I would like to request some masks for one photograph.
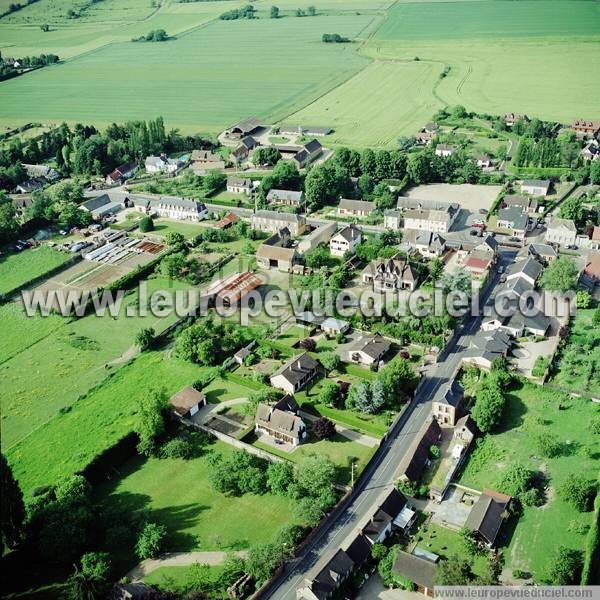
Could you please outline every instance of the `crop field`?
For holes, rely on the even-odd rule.
[[[469,487],[497,489],[497,482],[508,465],[518,462],[535,471],[542,471],[547,479],[546,504],[540,507],[525,507],[504,553],[507,568],[532,572],[538,580],[546,574],[550,556],[546,549],[556,546],[556,540],[569,547],[581,549],[585,536],[577,532],[578,525],[590,525],[592,513],[579,513],[557,495],[557,490],[570,473],[584,473],[592,477],[599,472],[600,438],[589,430],[589,424],[600,415],[600,407],[583,398],[566,399],[565,395],[531,384],[523,384],[521,388],[509,393],[503,430],[486,437],[482,445],[473,452],[467,463],[460,482]],[[553,435],[564,445],[559,457],[542,458],[536,448],[535,435],[542,431]]]
[[[57,251],[44,245],[37,248],[27,250],[0,258],[0,294],[8,292],[53,269],[67,261],[71,256],[68,254]]]
[[[33,120],[94,122],[99,125],[162,115],[169,127],[177,126],[188,131],[217,132],[239,119],[254,114],[267,120],[279,119],[305,105],[350,77],[367,64],[367,60],[357,54],[355,44],[323,44],[320,39],[322,32],[334,31],[353,38],[373,20],[373,15],[350,15],[303,18],[263,19],[252,21],[216,21],[164,43],[116,43],[65,62],[2,83],[3,100],[0,109],[0,123],[21,123]],[[115,69],[116,64],[128,65],[128,69]],[[210,61],[201,59],[210,55]]]
[[[113,318],[107,313],[100,318],[92,314],[72,322],[60,317],[37,317],[17,319],[8,328],[8,347],[13,353],[11,357],[3,350],[4,361],[0,366],[0,378],[2,382],[2,446],[7,449],[13,445],[63,409],[70,406],[91,388],[99,384],[126,361],[137,333],[143,327],[154,327],[158,332],[177,319],[176,314],[160,319],[148,311],[148,317],[125,318],[126,307],[137,303],[137,292],[133,291],[124,300],[119,318]],[[156,290],[185,289],[189,287],[185,284],[157,278],[148,281],[148,294]],[[62,319],[62,323],[57,323],[56,319]],[[40,340],[32,344],[34,338]]]
[[[55,416],[10,448],[6,453],[26,497],[35,486],[51,484],[63,476],[72,474],[84,468],[96,455],[114,444],[131,431],[134,422],[136,401],[153,389],[162,388],[169,396],[198,378],[203,369],[196,365],[179,360],[162,352],[145,352],[132,362],[113,373],[100,385],[75,402],[69,410]],[[39,399],[32,410],[43,406]],[[52,451],[52,460],[48,460],[50,447]]]

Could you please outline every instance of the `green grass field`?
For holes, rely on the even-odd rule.
[[[152,586],[160,588],[161,590],[176,591],[186,588],[190,580],[190,566],[175,566],[173,567],[161,567],[144,577],[144,582]],[[210,575],[213,581],[219,581],[219,578],[223,571],[223,568],[219,566],[210,566]]]
[[[482,448],[477,449],[470,457],[459,482],[477,489],[488,488],[497,489],[497,483],[506,467],[518,461],[536,471],[544,471],[549,481],[547,503],[540,508],[526,507],[516,525],[504,554],[507,568],[532,572],[537,581],[546,574],[550,557],[547,549],[555,546],[557,542],[573,548],[582,549],[585,537],[574,530],[576,523],[590,525],[592,513],[579,513],[557,496],[557,489],[570,473],[585,473],[592,477],[597,475],[600,464],[600,440],[589,431],[588,426],[593,417],[600,413],[600,407],[582,398],[565,400],[565,395],[531,384],[523,384],[522,388],[509,392],[506,413],[507,417],[502,431],[487,436]],[[555,435],[565,446],[565,450],[560,457],[546,458],[538,456],[533,435],[541,431],[547,431]],[[558,409],[561,398],[564,409]]]
[[[120,367],[118,361],[110,369],[105,365],[117,359],[133,345],[136,333],[143,327],[153,327],[159,332],[178,317],[174,314],[164,318],[155,317],[149,310],[147,317],[125,318],[124,313],[127,306],[136,302],[138,293],[134,291],[123,302],[120,318],[114,319],[107,314],[100,318],[92,314],[69,323],[62,317],[41,317],[27,318],[21,315],[7,326],[7,346],[3,346],[3,355],[6,360],[0,367],[0,377],[2,381],[2,448],[10,447],[43,423],[57,414],[59,410],[72,404],[92,387],[99,384],[112,372]],[[156,290],[188,289],[187,284],[156,278],[148,281],[149,294]],[[18,311],[15,307],[10,308],[2,307],[1,312]],[[7,352],[12,352],[9,359]]]
[[[367,64],[367,60],[357,54],[355,45],[334,44],[326,45],[319,40],[323,32],[334,31],[353,38],[373,20],[373,15],[347,15],[306,18],[263,19],[252,21],[215,21],[204,27],[163,43],[115,43],[68,61],[2,83],[3,102],[0,108],[0,123],[27,122],[31,120],[108,123],[163,115],[169,127],[177,126],[188,131],[217,132],[234,122],[253,114],[269,120],[280,119],[341,83]],[[116,64],[127,65],[127,69],[115,69]]]
[[[212,490],[208,481],[207,453],[199,458],[187,461],[176,459],[151,459],[133,458],[121,470],[122,478],[103,484],[95,490],[99,503],[109,506],[117,506],[132,513],[144,511],[148,513],[148,520],[164,524],[168,531],[165,547],[166,552],[244,550],[255,544],[271,541],[280,527],[293,521],[289,499],[268,494],[260,495],[246,494],[240,497],[226,496]],[[206,452],[228,455],[235,449],[217,440]]]
[[[169,396],[197,379],[203,370],[199,366],[167,356],[164,352],[146,352],[114,373],[99,386],[73,404],[69,411],[56,415],[15,444],[6,453],[25,496],[35,487],[55,483],[60,477],[80,471],[99,453],[114,444],[131,430],[135,417],[135,403],[152,389],[163,388]],[[48,374],[46,378],[61,381],[58,376]],[[31,411],[44,406],[38,399],[38,405],[32,406]],[[17,436],[13,432],[12,441]]]
[[[53,249],[45,245],[39,247],[0,257],[0,294],[6,293],[40,276],[64,263],[71,258],[71,255]]]

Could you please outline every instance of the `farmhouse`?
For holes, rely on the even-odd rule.
[[[507,509],[512,497],[485,488],[484,491],[473,506],[468,516],[465,524],[465,528],[475,533],[482,542],[489,547],[494,547],[500,528],[504,520],[507,516]]]
[[[518,207],[511,207],[509,208],[500,208],[498,212],[497,225],[500,228],[509,229],[512,236],[522,239],[524,238],[527,230],[528,222],[528,216]]]
[[[322,127],[284,123],[279,126],[279,133],[283,135],[290,135],[309,136],[320,137],[328,135],[332,133],[334,129],[327,127]]]
[[[193,150],[191,156],[191,168],[195,175],[204,175],[208,171],[224,169],[225,167],[225,162],[222,156],[211,151],[207,150]]]
[[[462,404],[464,396],[464,389],[454,377],[451,382],[445,383],[436,395],[432,404],[432,414],[437,420],[440,425],[455,426],[462,412]]]
[[[342,358],[347,362],[361,364],[369,367],[374,364],[378,365],[391,347],[391,343],[384,338],[378,335],[365,335],[354,341],[344,353]]]
[[[435,152],[436,156],[445,157],[450,157],[454,154],[455,150],[453,146],[448,145],[444,144],[438,144],[435,149]]]
[[[399,230],[402,225],[402,213],[398,210],[389,209],[384,211],[384,227],[388,229],[395,230]]]
[[[263,434],[268,436],[274,440],[295,446],[299,445],[306,438],[306,425],[299,415],[299,407],[289,394],[273,405],[262,403],[258,403],[255,420],[255,431],[259,434]]]
[[[201,221],[208,218],[208,210],[204,203],[196,200],[177,197],[165,196],[161,196],[159,200],[151,201],[151,207],[153,212],[160,217],[181,220]]]
[[[526,123],[530,121],[529,117],[526,114],[522,115],[514,113],[508,113],[503,116],[503,119],[507,127],[513,127],[516,122],[520,120]]]
[[[433,209],[415,208],[406,210],[403,214],[404,220],[404,228],[408,230],[410,229],[423,230],[438,233],[447,233],[450,229],[459,211],[455,205],[448,205],[443,209]]]
[[[130,162],[126,163],[119,166],[106,177],[106,183],[111,184],[118,184],[122,183],[126,180],[133,176],[136,172],[138,167],[135,161]]]
[[[415,584],[417,592],[430,597],[434,598],[434,583],[437,567],[435,563],[424,558],[400,550],[398,553],[395,561],[392,567],[392,572],[405,578]]]
[[[281,367],[275,374],[270,377],[271,386],[281,389],[290,394],[296,393],[306,387],[314,379],[320,374],[321,370],[319,363],[306,353],[294,357]]]
[[[101,194],[82,203],[79,207],[83,211],[91,213],[95,219],[100,219],[105,216],[113,214],[122,210],[123,206],[121,203],[112,201],[108,194]]]
[[[334,235],[329,242],[330,252],[332,256],[337,256],[342,257],[347,253],[354,254],[356,246],[362,242],[362,233],[359,228],[352,224],[344,227]]]
[[[582,138],[588,136],[592,137],[596,137],[600,132],[600,121],[595,121],[582,119],[578,119],[573,122],[571,127],[576,133],[578,137]]]
[[[45,178],[41,177],[34,177],[26,180],[16,185],[16,192],[23,194],[29,194],[35,191],[43,189],[47,182]]]
[[[338,215],[343,216],[368,217],[375,209],[375,203],[366,201],[347,199],[341,199],[337,211]]]
[[[389,259],[377,259],[372,261],[363,271],[361,277],[363,283],[372,284],[374,292],[379,292],[403,290],[415,291],[418,283],[419,277],[417,272],[407,260],[397,255],[393,258]]]
[[[59,173],[54,169],[46,165],[42,164],[32,164],[22,163],[22,165],[25,169],[29,177],[42,177],[48,181],[51,182],[57,181],[61,177]]]
[[[323,150],[322,146],[318,140],[314,139],[304,145],[294,156],[293,160],[299,170],[312,162],[322,154]]]
[[[253,229],[271,233],[277,233],[280,229],[287,228],[294,238],[304,232],[306,228],[306,221],[305,217],[300,215],[289,213],[265,210],[260,210],[252,215],[251,224]]]
[[[182,418],[189,418],[195,415],[201,407],[206,405],[206,396],[189,385],[175,394],[170,398],[170,402],[173,408],[175,415]]]
[[[242,193],[247,195],[251,195],[253,188],[252,181],[248,178],[240,178],[232,176],[227,177],[226,187],[227,191],[231,193]]]
[[[413,440],[410,446],[406,452],[401,458],[396,475],[401,481],[419,481],[425,468],[429,461],[429,450],[431,446],[437,444],[440,438],[441,432],[438,421],[432,416],[427,419]]]
[[[535,196],[545,196],[548,194],[551,183],[549,180],[523,180],[520,187],[522,193],[529,194]]]
[[[593,161],[597,159],[600,153],[599,146],[598,142],[595,140],[591,140],[581,151],[581,155],[585,161]]]
[[[577,237],[577,229],[574,222],[572,220],[555,217],[548,222],[545,237],[545,241],[549,244],[555,244],[566,247],[575,245]]]
[[[265,269],[276,268],[279,270],[287,272],[291,271],[296,259],[296,249],[287,247],[290,242],[290,233],[288,228],[284,227],[276,233],[271,236],[260,245],[256,252],[256,257],[258,266]]]
[[[426,146],[430,146],[435,136],[435,134],[426,131],[422,131],[415,136],[415,140],[417,144]]]
[[[148,156],[145,160],[145,168],[146,172],[151,174],[160,173],[173,173],[184,164],[180,159],[172,159],[163,154],[159,156]]]
[[[334,222],[326,222],[316,228],[307,235],[302,237],[299,241],[297,248],[298,252],[304,254],[312,250],[321,244],[326,244],[330,242],[331,237],[335,232],[337,228],[337,224]]]
[[[546,264],[558,257],[555,249],[548,244],[531,244],[520,252],[519,257],[529,256],[545,264]]]
[[[260,120],[256,117],[251,117],[238,123],[237,123],[226,130],[226,134],[232,137],[242,138],[251,134],[264,127]]]
[[[285,204],[283,205],[299,207],[304,203],[304,193],[301,191],[286,190],[278,189],[271,189],[268,193],[266,199],[268,203]]]
[[[479,332],[472,338],[470,346],[463,359],[463,363],[472,365],[486,370],[490,370],[495,360],[506,357],[510,349],[512,343],[509,337],[506,333],[497,330],[492,332]]]

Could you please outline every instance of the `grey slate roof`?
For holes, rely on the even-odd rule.
[[[434,584],[435,575],[437,568],[435,564],[429,561],[400,550],[392,567],[392,571],[408,579],[417,585],[431,589]]]
[[[303,354],[293,357],[271,376],[281,375],[290,383],[295,384],[302,380],[307,374],[313,373],[319,369],[319,363],[315,360],[307,353],[303,353]]]
[[[498,220],[505,221],[511,223],[511,228],[518,230],[525,230],[527,226],[528,218],[526,214],[517,206],[507,208],[503,209],[499,209],[498,214]]]
[[[305,150],[311,154],[317,152],[322,149],[322,146],[318,140],[314,139],[304,144],[304,146],[303,146]]]
[[[108,194],[102,194],[92,198],[82,203],[80,207],[85,209],[91,212],[95,210],[112,202]]]
[[[347,199],[341,199],[339,203],[339,208],[350,211],[360,211],[368,213],[375,210],[375,203],[373,202],[359,200]]]
[[[272,188],[268,193],[266,198],[268,202],[279,201],[281,200],[289,202],[300,203],[303,198],[303,192],[290,190],[278,189]]]
[[[260,402],[257,407],[256,418],[256,422],[259,426],[263,425],[267,428],[275,430],[283,434],[298,438],[301,432],[302,421],[300,417],[295,414]]]
[[[468,516],[465,524],[465,528],[477,532],[485,538],[490,544],[494,544],[497,535],[503,520],[502,515],[510,501],[510,497],[485,489],[472,508]]]
[[[303,220],[303,216],[293,213],[282,212],[274,211],[264,210],[260,210],[255,213],[256,218],[260,218],[281,221],[292,223],[299,223]]]
[[[388,352],[391,346],[391,343],[381,336],[375,335],[373,336],[365,335],[354,341],[348,349],[348,352],[356,352],[360,351],[366,353],[370,358],[376,359]]]
[[[350,242],[362,236],[361,230],[353,224],[352,224],[343,228],[334,235],[333,237],[339,236],[343,237],[346,241]]]
[[[507,276],[510,277],[521,275],[525,275],[531,278],[535,281],[541,273],[544,267],[536,260],[532,258],[528,258],[514,263],[510,266],[507,272]]]

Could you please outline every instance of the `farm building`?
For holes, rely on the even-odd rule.
[[[174,413],[179,417],[186,418],[192,417],[198,412],[201,407],[206,405],[206,399],[205,395],[189,385],[175,394],[170,398],[170,402],[173,408]]]
[[[102,217],[116,213],[123,209],[123,205],[119,202],[112,201],[108,194],[102,194],[86,201],[79,205],[80,210],[91,213],[95,219],[101,219]]]
[[[257,248],[256,257],[258,266],[264,269],[276,268],[276,269],[287,272],[291,271],[296,259],[296,249],[288,247],[291,239],[289,229],[285,227],[272,235]]]
[[[120,184],[134,175],[137,171],[138,167],[136,162],[130,160],[130,162],[123,164],[119,166],[109,174],[107,175],[106,179],[106,183],[111,184]]]
[[[206,172],[214,170],[220,170],[225,168],[225,162],[222,156],[211,151],[207,150],[193,150],[191,157],[191,168],[195,175],[204,175]]]
[[[298,169],[303,168],[312,162],[322,154],[323,150],[322,146],[318,140],[314,139],[313,140],[304,144],[301,150],[292,158]]]
[[[304,254],[312,250],[321,244],[327,244],[336,230],[337,226],[335,222],[331,222],[320,225],[305,236],[300,239],[298,245],[298,252]]]
[[[227,229],[232,225],[240,219],[236,214],[232,212],[228,212],[224,217],[217,222],[214,226],[217,229]]]
[[[279,126],[279,133],[282,135],[291,135],[308,136],[319,137],[331,134],[334,129],[327,127],[322,127],[285,123]]]
[[[260,210],[253,214],[251,220],[252,228],[258,230],[274,234],[286,227],[294,238],[304,232],[306,228],[306,221],[305,217],[300,215],[289,213],[265,210]]]
[[[241,138],[249,135],[264,127],[260,120],[256,117],[251,117],[237,123],[226,130],[227,135],[234,137]]]
[[[430,597],[434,597],[434,582],[437,569],[435,562],[419,556],[402,551],[399,551],[392,567],[392,572],[405,578],[415,584],[417,592]]]
[[[444,144],[438,144],[435,149],[435,152],[436,156],[445,157],[451,157],[455,152],[455,150],[453,146]]]

